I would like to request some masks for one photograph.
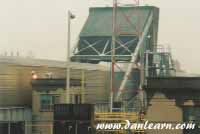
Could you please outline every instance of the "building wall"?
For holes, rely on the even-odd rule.
[[[47,77],[46,75],[51,72],[53,74],[53,78],[64,78],[66,75],[66,64],[65,62],[49,60],[31,59],[32,58],[1,57],[0,55],[0,107],[7,106],[31,106],[32,104],[32,98],[31,77],[31,72],[34,71],[37,73],[38,77]],[[81,69],[85,69],[85,70],[89,69],[100,70],[105,70],[104,66],[88,64],[76,63],[71,63],[71,68]]]
[[[89,70],[78,70],[80,71],[76,71],[76,73],[80,74],[82,74],[78,76],[83,78],[81,78],[83,85],[85,85],[86,86],[81,88],[84,89],[79,91],[71,90],[70,92],[71,94],[76,93],[82,93],[83,95],[82,100],[83,98],[83,103],[93,104],[98,103],[104,102],[108,102],[109,96],[108,98],[109,91],[110,93],[109,86],[109,73],[105,71]],[[73,76],[73,73],[72,74]]]
[[[82,83],[80,87],[70,87],[69,93],[72,101],[69,103],[75,103],[74,98],[75,100],[75,95],[81,95],[82,104],[83,103],[92,104],[105,102],[105,101],[109,102],[108,101],[109,98],[107,94],[109,93],[108,80],[108,72],[104,71],[96,70],[91,70],[75,69],[71,69],[70,72],[70,78],[73,79],[80,79],[81,83]],[[33,134],[50,134],[52,133],[53,119],[53,112],[51,111],[41,111],[40,104],[41,106],[40,100],[40,96],[44,94],[52,95],[56,95],[60,96],[59,103],[66,103],[67,98],[66,97],[66,92],[65,87],[59,88],[61,87],[35,87],[33,86],[32,98],[33,98],[32,104],[33,120],[34,121],[33,126]]]
[[[50,94],[59,95],[60,97],[60,103],[65,103],[66,98],[65,97],[65,90],[63,89],[58,89],[48,92],[38,92],[33,90],[32,96],[33,100],[32,110],[33,114],[33,121],[32,130],[33,134],[52,134],[53,130],[53,112],[51,111],[41,111],[40,104],[40,95],[43,94]]]
[[[17,131],[16,133],[20,131],[23,131],[24,134],[32,134],[32,128],[28,126],[32,124],[32,113],[31,108],[19,107],[3,107],[5,108],[0,108],[0,133],[4,134],[3,133],[2,131],[6,130],[8,132],[9,129],[10,131],[15,129]],[[13,128],[14,124],[17,124],[18,128]]]
[[[169,99],[162,93],[155,93],[155,94],[151,99],[149,103],[149,106],[147,112],[147,118],[149,122],[169,123],[175,124],[178,123],[182,123],[183,121],[183,113],[182,108],[176,105],[176,103],[175,99]],[[181,134],[184,132],[181,130],[147,130],[147,134],[153,134],[157,133],[162,134]]]
[[[54,76],[64,77],[64,69],[61,68],[51,67],[23,66],[16,65],[0,64],[0,106],[22,106],[26,105],[27,106],[31,106],[32,102],[31,93],[32,95],[31,80],[31,73],[33,70],[38,74],[40,74],[40,76],[45,77],[45,74],[49,72],[51,72],[55,75]]]

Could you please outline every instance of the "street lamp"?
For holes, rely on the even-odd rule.
[[[66,100],[68,104],[70,101],[69,99],[70,95],[69,97],[70,82],[70,47],[71,33],[71,19],[74,19],[75,18],[75,14],[74,16],[69,10],[68,13],[68,20],[67,18],[68,24],[68,31],[67,36],[68,34],[67,43],[67,57],[66,72]]]

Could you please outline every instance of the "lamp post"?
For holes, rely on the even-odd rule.
[[[68,30],[67,37],[68,35],[67,42],[67,57],[66,72],[66,102],[69,103],[70,103],[69,95],[70,83],[70,47],[71,33],[71,19],[74,19],[75,17],[69,10],[68,13],[68,19],[67,17],[68,25]]]

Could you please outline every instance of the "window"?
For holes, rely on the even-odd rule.
[[[75,101],[74,99],[75,104],[81,104],[81,95],[77,94],[74,96]]]
[[[74,104],[81,104],[82,103],[82,99],[80,94],[76,94],[74,95],[70,95],[70,102]]]
[[[58,104],[60,101],[60,96],[59,95],[49,94],[41,94],[40,97],[40,110],[43,111],[53,111],[53,106],[54,104]]]

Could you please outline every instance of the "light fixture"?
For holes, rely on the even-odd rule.
[[[74,19],[75,17],[76,16],[69,11],[70,19]]]
[[[38,78],[37,74],[33,74],[32,77],[33,81],[34,80]]]

